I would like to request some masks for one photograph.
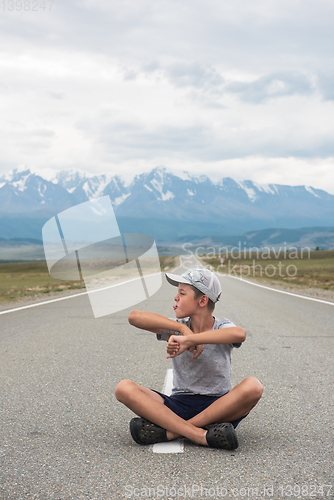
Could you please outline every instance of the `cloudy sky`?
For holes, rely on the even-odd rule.
[[[175,173],[186,170],[194,175],[207,174],[213,181],[229,176],[237,180],[250,179],[261,183],[305,184],[334,193],[334,79],[333,42],[334,0],[30,0],[20,1],[4,0],[0,7],[0,126],[1,132],[0,175],[22,165],[49,176],[53,171],[79,169],[92,174],[106,171],[130,177],[162,164]]]

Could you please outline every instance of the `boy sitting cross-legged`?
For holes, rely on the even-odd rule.
[[[167,358],[173,358],[173,386],[171,396],[141,386],[130,380],[124,380],[119,383],[115,392],[116,398],[140,417],[131,419],[130,430],[133,439],[139,444],[150,444],[185,437],[197,444],[216,448],[235,449],[238,445],[235,428],[261,398],[263,387],[257,379],[252,377],[247,378],[232,388],[231,379],[231,354],[234,347],[240,347],[246,336],[244,329],[236,326],[227,319],[218,320],[212,313],[221,293],[220,283],[215,274],[206,269],[191,269],[180,276],[172,274],[166,274],[167,281],[178,288],[174,307],[176,319],[171,319],[149,312],[133,311],[129,317],[129,323],[137,327],[156,333],[158,339],[167,341]]]

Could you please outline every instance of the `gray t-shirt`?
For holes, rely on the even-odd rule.
[[[173,366],[173,383],[172,394],[196,394],[217,396],[221,396],[230,391],[232,387],[231,378],[231,354],[234,347],[240,347],[240,343],[234,344],[204,344],[202,353],[196,360],[192,359],[193,353],[186,351],[179,356],[172,358]],[[221,320],[214,318],[215,320],[212,330],[235,326],[232,322],[225,318]],[[163,330],[162,334],[157,334],[157,339],[168,341],[169,334],[179,335],[181,333],[170,330]],[[190,329],[190,318],[177,319],[173,318],[176,322],[180,322],[186,324]]]

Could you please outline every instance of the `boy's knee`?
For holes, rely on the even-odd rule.
[[[253,377],[249,377],[244,381],[247,382],[247,391],[255,400],[259,400],[261,398],[263,391],[263,386],[259,380]]]
[[[255,398],[259,400],[262,395],[263,391],[263,386],[260,381],[257,378],[251,377],[250,376],[251,382],[252,393],[253,393]]]
[[[120,382],[119,383],[116,388],[115,391],[115,396],[118,401],[122,401],[127,394],[129,394],[129,392],[134,383],[130,380],[125,379]]]

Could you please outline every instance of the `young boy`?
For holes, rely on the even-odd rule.
[[[246,336],[244,329],[236,326],[227,319],[218,320],[212,313],[221,293],[220,283],[215,274],[206,269],[191,269],[180,276],[172,274],[166,274],[167,281],[178,288],[174,308],[176,319],[171,319],[149,312],[133,311],[129,317],[129,323],[137,327],[156,333],[158,339],[167,341],[167,358],[172,358],[173,366],[173,386],[171,397],[141,386],[130,380],[124,380],[119,383],[115,392],[116,398],[140,417],[131,419],[130,430],[133,439],[139,444],[150,444],[185,437],[197,444],[216,448],[233,449],[239,447],[234,429],[256,404],[261,397],[263,388],[260,382],[251,376],[232,388],[231,382],[231,353],[234,347],[240,347]]]

